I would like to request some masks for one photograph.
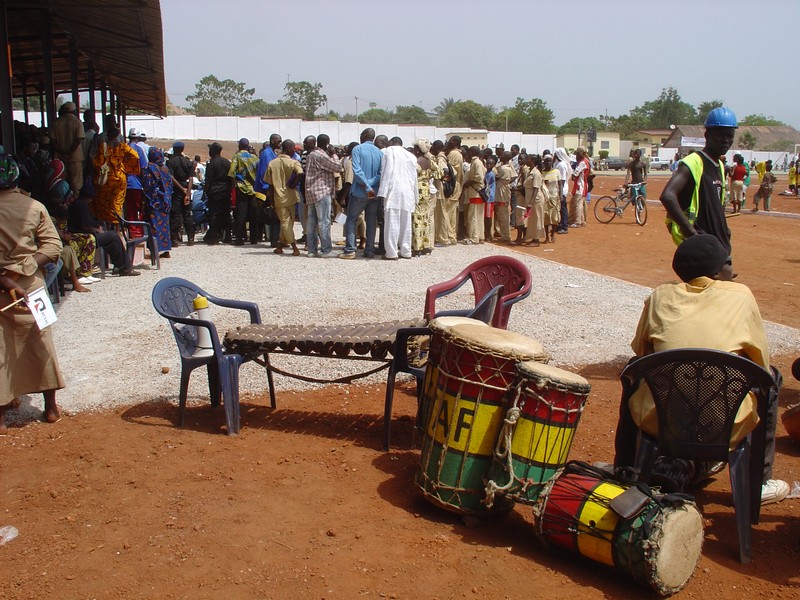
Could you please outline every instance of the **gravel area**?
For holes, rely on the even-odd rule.
[[[54,333],[60,363],[68,386],[57,395],[60,406],[68,413],[113,407],[160,399],[177,403],[180,367],[176,345],[166,321],[155,313],[151,303],[151,290],[158,279],[169,276],[185,277],[213,295],[258,302],[263,322],[287,324],[342,324],[417,318],[422,315],[425,290],[429,285],[449,279],[474,260],[491,254],[510,253],[526,263],[533,275],[533,294],[513,308],[508,328],[538,340],[551,356],[553,363],[565,367],[627,360],[631,354],[629,346],[648,288],[519,253],[493,245],[457,246],[435,250],[430,256],[407,260],[342,260],[274,255],[266,244],[240,247],[221,245],[210,247],[200,244],[173,250],[171,259],[162,260],[160,270],[141,267],[141,277],[110,277],[92,286],[91,294],[71,294],[57,307],[58,317]],[[335,377],[372,363],[310,358],[277,357],[273,362],[282,368],[317,377]],[[794,352],[800,345],[800,330],[770,323],[766,324],[772,353]],[[260,393],[266,389],[265,370],[250,362],[241,368],[241,394]],[[245,314],[214,307],[212,316],[221,336],[225,330],[248,321]],[[190,382],[190,402],[207,398],[206,374],[198,369]],[[442,309],[471,306],[471,285],[442,301]],[[13,420],[29,420],[41,406],[41,396],[26,398]],[[311,384],[276,376],[277,390],[302,389]],[[382,381],[383,373],[362,381]]]

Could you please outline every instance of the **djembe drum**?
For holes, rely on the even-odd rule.
[[[534,504],[544,486],[566,463],[580,417],[591,389],[590,385],[583,377],[551,365],[528,361],[517,364],[518,380],[509,393],[509,402],[502,430],[497,442],[490,477],[486,487],[486,503],[491,506],[496,494],[527,504]]]
[[[486,514],[493,510],[507,510],[509,503],[490,508],[483,504],[485,479],[490,467],[496,440],[502,425],[506,392],[516,379],[516,364],[521,361],[545,361],[549,358],[536,341],[515,333],[478,324],[463,323],[451,325],[436,318],[431,325],[433,331],[421,401],[423,437],[420,466],[416,478],[416,483],[425,497],[436,505],[460,514]]]
[[[649,586],[662,596],[668,596],[683,588],[694,571],[701,553],[703,538],[702,518],[694,502],[684,495],[658,495],[643,484],[629,485],[609,479],[611,475],[582,463],[572,462],[546,486],[533,510],[538,538],[546,545],[557,547],[629,573],[634,579]]]

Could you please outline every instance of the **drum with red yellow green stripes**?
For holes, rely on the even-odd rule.
[[[581,376],[548,364],[529,361],[517,364],[518,379],[510,396],[510,402],[496,449],[487,487],[487,502],[493,502],[495,493],[523,503],[532,504],[536,502],[543,487],[554,474],[565,465],[583,409],[591,389],[590,384]]]
[[[427,500],[448,510],[462,514],[486,514],[494,510],[508,509],[508,503],[489,508],[483,502],[486,479],[505,413],[506,395],[516,378],[516,364],[521,361],[537,360],[546,361],[547,357],[540,344],[525,336],[481,324],[435,320],[430,324],[433,331],[421,400],[421,419],[424,432],[420,465],[415,482]]]
[[[533,510],[538,537],[548,546],[553,546],[624,571],[662,595],[670,595],[682,589],[694,571],[701,553],[703,538],[702,518],[694,502],[684,495],[657,495],[644,485],[633,486],[609,479],[610,475],[581,463],[572,462],[546,486]]]

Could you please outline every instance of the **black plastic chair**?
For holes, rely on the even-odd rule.
[[[640,442],[633,466],[641,481],[648,482],[654,462],[659,455],[698,461],[723,461],[728,463],[739,541],[739,556],[742,563],[750,562],[752,554],[751,525],[759,522],[766,439],[766,409],[779,389],[780,373],[774,375],[748,359],[731,353],[708,349],[675,349],[652,354],[632,361],[621,373],[623,407],[627,408],[629,399],[643,381],[649,386],[657,410],[659,439],[640,431]],[[751,391],[755,394],[760,421],[758,426],[733,449],[729,450],[731,433],[737,412],[744,399]]]
[[[56,263],[49,263],[44,266],[45,274],[45,287],[47,290],[53,303],[56,304],[60,302],[60,298],[65,295],[63,283],[59,277],[63,267],[63,261],[60,257]]]
[[[218,406],[222,399],[225,409],[228,436],[238,434],[240,428],[238,378],[239,367],[245,360],[241,355],[225,353],[221,347],[215,324],[211,321],[190,318],[189,314],[194,312],[193,301],[198,295],[205,296],[211,304],[227,308],[244,310],[249,313],[251,323],[260,323],[260,313],[256,303],[218,298],[210,295],[194,284],[182,278],[169,277],[161,280],[153,287],[152,302],[157,312],[168,320],[178,346],[181,358],[181,376],[179,398],[180,428],[184,427],[189,378],[192,370],[205,365],[208,373],[210,399],[213,406]],[[198,328],[204,328],[209,331],[213,352],[212,356],[195,356],[198,346]]]
[[[384,422],[384,449],[388,452],[390,445],[391,421],[395,381],[397,373],[408,373],[414,376],[416,381],[417,411],[417,423],[419,423],[420,396],[422,391],[422,384],[425,374],[425,367],[410,365],[408,344],[410,337],[423,336],[431,337],[431,329],[426,327],[399,328],[396,337],[392,361],[389,366],[386,387]],[[440,311],[436,316],[464,316],[490,324],[498,309],[504,289],[503,285],[497,285],[485,295],[474,308],[465,313],[461,311]]]

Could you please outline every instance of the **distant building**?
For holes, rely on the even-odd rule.
[[[674,130],[668,128],[666,129],[648,129],[638,130],[635,132],[638,142],[634,141],[633,148],[639,148],[643,150],[644,155],[649,156],[657,156],[659,148],[663,146]]]
[[[608,156],[615,157],[620,156],[620,134],[616,132],[602,131],[597,131],[597,140],[592,143],[592,156],[598,157],[601,150],[608,152]],[[564,134],[556,136],[556,146],[564,148],[571,153],[578,145],[588,149],[589,144],[586,140],[585,134],[581,134],[580,141],[578,134]]]
[[[461,137],[462,141],[462,146],[477,146],[481,148],[487,147],[489,131],[487,130],[475,129],[467,129],[463,130],[453,130],[447,133],[445,141],[449,140],[452,136],[457,135]]]
[[[749,133],[755,141],[755,145],[751,150],[762,151],[794,151],[794,144],[800,144],[800,132],[789,126],[742,126],[737,129],[732,149],[746,149],[741,144],[742,137]],[[680,149],[682,154],[704,146],[704,127],[700,125],[677,125],[663,144],[663,147]]]

